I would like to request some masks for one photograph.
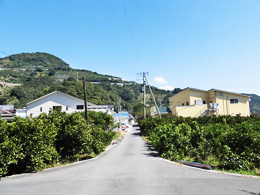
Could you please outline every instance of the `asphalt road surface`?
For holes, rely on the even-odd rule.
[[[82,162],[65,167],[56,168],[37,173],[14,176],[0,180],[0,194],[31,194],[35,195],[42,194],[72,194],[101,195],[99,194],[114,195],[120,194],[125,195],[131,194],[150,195],[156,194],[182,195],[180,194],[219,195],[227,194],[230,195],[237,195],[241,194],[250,195],[260,195],[260,179],[234,176],[211,172],[207,171],[174,164],[167,162],[156,156],[156,153],[152,151],[150,146],[140,138],[139,129],[133,128],[128,132],[123,140],[109,151],[103,154],[96,159]]]

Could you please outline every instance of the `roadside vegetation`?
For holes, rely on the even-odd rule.
[[[189,118],[180,117],[154,118],[148,117],[139,121],[139,125],[141,130],[142,135],[148,137],[150,142],[162,157],[174,161],[182,160],[199,162],[201,163],[210,164],[214,169],[224,171],[246,174],[260,175],[260,118],[256,114],[249,117],[242,117],[238,116],[234,117],[228,116],[211,117]]]
[[[84,113],[78,113],[68,114],[64,112],[55,111],[48,115],[44,113],[35,118],[28,117],[24,119],[17,117],[10,124],[3,120],[0,120],[0,178],[4,176],[20,173],[36,171],[52,166],[94,157],[104,151],[107,146],[111,144],[112,140],[117,138],[118,134],[116,132],[110,131],[115,128],[112,116],[99,112],[89,112],[89,118],[90,124],[88,126],[84,117]]]

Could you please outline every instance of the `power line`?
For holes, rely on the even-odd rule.
[[[1,53],[14,59],[21,63],[30,65],[31,66],[35,67],[35,65],[33,65],[27,62],[24,62],[24,61],[17,58],[6,53],[2,51],[0,51],[0,53]]]
[[[260,85],[253,85],[251,86],[241,86],[227,87],[224,88],[246,88],[255,87],[259,87]]]
[[[138,60],[140,65],[141,65],[141,69],[143,70],[143,67],[142,66],[140,57],[137,47],[134,36],[132,30],[129,20],[125,6],[124,1],[125,0],[122,0],[122,4],[124,9],[124,11],[127,21],[129,29],[132,39],[135,49]]]

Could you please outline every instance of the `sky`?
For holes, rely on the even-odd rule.
[[[260,95],[260,0],[115,0],[0,0],[0,51],[10,55],[27,52],[44,52],[52,54],[67,62],[72,68],[89,70],[103,74],[117,76],[127,80],[140,82],[141,77],[136,73],[149,72],[148,79],[151,85],[167,90],[190,87],[207,90],[212,88],[240,93],[251,93]],[[0,58],[7,56],[0,52]]]

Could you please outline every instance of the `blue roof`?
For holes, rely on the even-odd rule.
[[[122,116],[128,117],[129,115],[129,113],[125,112],[121,112],[123,113],[115,113],[114,115],[115,117]]]
[[[171,110],[167,107],[159,107],[160,114],[161,113],[171,113]]]

